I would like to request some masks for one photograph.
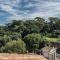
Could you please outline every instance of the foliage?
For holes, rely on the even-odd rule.
[[[27,48],[30,52],[34,52],[38,49],[42,48],[44,46],[42,45],[41,45],[44,40],[42,39],[41,35],[36,33],[31,33],[33,34],[28,34],[28,35],[24,37],[24,40],[26,44]]]
[[[16,41],[12,41],[7,43],[3,48],[2,46],[0,50],[4,52],[13,53],[25,53],[26,51],[26,47],[24,42],[20,39],[21,40]]]
[[[32,51],[36,52],[36,50],[39,50],[46,45],[44,44],[47,44],[47,42],[60,42],[60,18],[54,17],[49,17],[47,21],[43,18],[39,17],[36,17],[36,18],[29,20],[31,19],[27,20],[14,20],[7,24],[3,26],[0,26],[0,52],[3,52],[1,51],[6,52],[18,52],[16,53],[20,52],[18,53],[24,53],[25,51],[25,49],[26,47],[29,52],[34,52]]]
[[[50,42],[60,42],[60,37],[56,38],[52,38],[51,36],[51,38],[46,36],[44,36],[45,41]]]

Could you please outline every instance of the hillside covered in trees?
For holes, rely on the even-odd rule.
[[[37,52],[38,51],[46,45],[48,44],[46,43],[55,42],[60,42],[60,19],[56,17],[49,17],[47,22],[45,19],[38,17],[34,18],[36,19],[30,20],[14,20],[10,23],[9,23],[4,26],[0,26],[0,52],[3,53],[3,52],[6,53],[27,53],[27,51],[30,52]]]

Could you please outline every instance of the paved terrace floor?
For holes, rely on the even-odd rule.
[[[3,53],[1,54],[0,55],[0,60],[47,60],[47,59],[40,55],[31,55],[23,54],[25,55],[21,54],[13,54]]]

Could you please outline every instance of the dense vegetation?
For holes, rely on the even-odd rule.
[[[30,52],[34,52],[38,51],[46,45],[48,41],[49,43],[52,42],[60,42],[60,19],[56,17],[49,17],[47,21],[45,19],[38,17],[34,18],[36,19],[30,20],[25,20],[27,21],[23,20],[14,20],[10,23],[9,23],[4,26],[0,26],[0,52],[2,52],[6,53],[4,52],[13,53],[11,52],[16,53],[26,53],[27,51]]]

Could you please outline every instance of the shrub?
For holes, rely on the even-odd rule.
[[[26,42],[27,50],[30,52],[36,52],[36,50],[43,47],[43,45],[41,45],[43,41],[43,39],[40,34],[36,33],[31,33],[33,34],[29,34],[26,36],[24,38],[25,44]]]
[[[3,50],[3,52],[8,53],[25,53],[26,52],[26,48],[25,43],[21,40],[17,40],[19,41],[14,41],[8,42],[5,46],[0,49],[1,50]]]

